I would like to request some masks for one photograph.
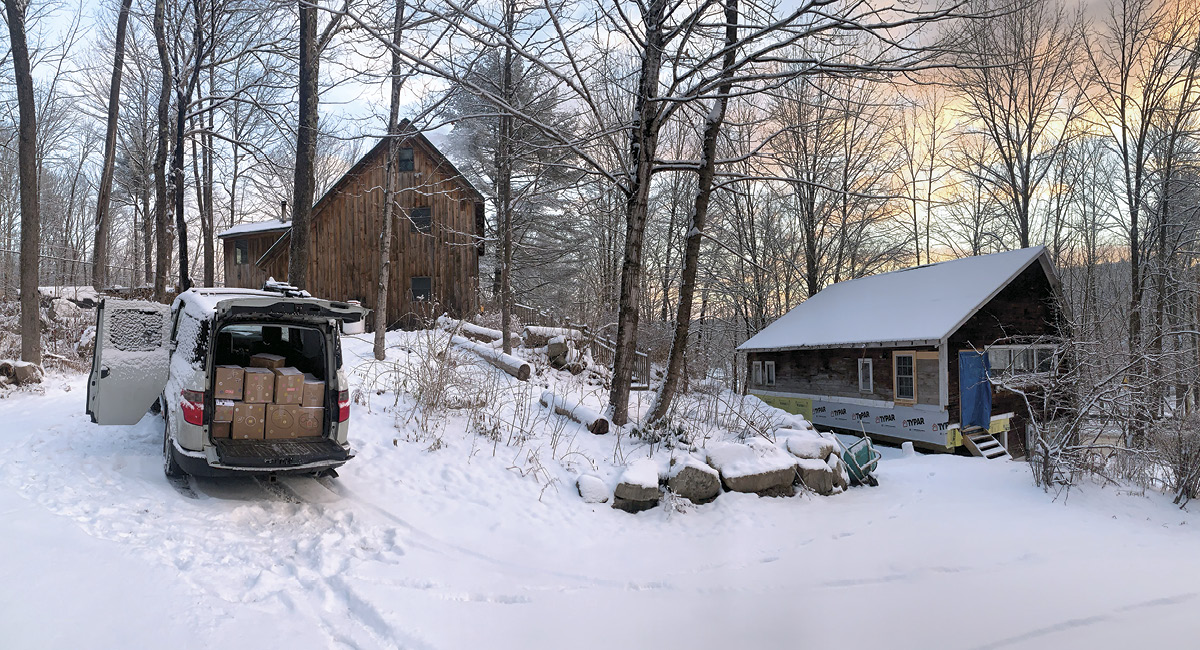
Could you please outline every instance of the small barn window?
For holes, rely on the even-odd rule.
[[[239,239],[234,241],[234,263],[238,265],[247,264],[248,262],[248,242],[244,239]]]
[[[397,171],[414,171],[414,149],[411,147],[403,147],[399,149],[397,165]]]
[[[752,380],[755,385],[762,385],[763,381],[763,364],[759,360],[752,363]]]
[[[775,361],[767,361],[763,363],[763,373],[765,385],[771,386],[775,385]]]
[[[873,372],[872,359],[868,358],[860,358],[858,361],[858,387],[860,392],[865,393],[873,393]]]
[[[430,277],[425,276],[421,277],[411,277],[410,284],[411,299],[415,301],[432,301],[432,285]]]
[[[411,226],[411,232],[429,233],[431,231],[432,215],[430,207],[418,207],[413,209],[410,214]]]
[[[894,399],[898,401],[915,401],[916,393],[914,352],[893,354],[894,364]]]
[[[1037,344],[1035,345],[1004,345],[986,346],[991,371],[995,374],[1007,372],[1012,375],[1021,375],[1045,373],[1053,372],[1055,368],[1057,348],[1053,345]]]

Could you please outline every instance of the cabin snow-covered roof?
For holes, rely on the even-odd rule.
[[[275,231],[280,231],[289,229],[291,225],[290,221],[281,221],[277,219],[271,219],[264,221],[240,224],[224,231],[218,234],[218,238],[224,238],[232,236]]]
[[[1053,286],[1058,284],[1044,246],[1024,249],[947,261],[874,275],[833,284],[806,300],[738,347],[739,351],[752,351],[866,346],[935,345],[954,332],[1029,266],[1040,261]]]

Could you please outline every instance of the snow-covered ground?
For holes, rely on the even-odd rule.
[[[2,648],[651,648],[860,647],[905,648],[1181,647],[1200,633],[1200,534],[1190,516],[1161,497],[1084,485],[1057,501],[1033,486],[1024,464],[945,456],[911,456],[889,449],[878,473],[881,485],[829,497],[762,498],[728,492],[709,505],[682,509],[660,507],[634,515],[582,502],[569,471],[584,468],[610,480],[614,456],[641,457],[648,450],[630,438],[617,451],[614,434],[596,437],[556,416],[462,408],[443,419],[415,416],[410,397],[367,389],[353,412],[351,440],[360,453],[335,479],[287,478],[274,485],[253,480],[192,480],[190,496],[165,481],[160,466],[161,422],[151,415],[132,427],[94,427],[84,414],[84,377],[50,376],[43,394],[15,392],[0,403],[0,643]],[[543,387],[521,388],[491,368],[472,370],[488,381],[473,386],[485,398],[500,390],[536,401]],[[369,363],[370,342],[364,339],[345,343],[346,368],[356,383],[384,368]],[[392,342],[423,354],[411,335],[397,334]],[[524,425],[538,423],[525,441],[505,423]]]

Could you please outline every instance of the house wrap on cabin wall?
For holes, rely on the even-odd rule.
[[[911,441],[925,449],[947,451],[977,443],[974,433],[989,433],[1015,457],[1024,455],[1023,429],[1030,415],[1022,396],[997,387],[991,378],[1005,372],[1006,381],[1034,383],[1057,370],[1056,342],[1060,334],[1061,287],[1044,246],[931,264],[837,283],[817,293],[738,347],[747,357],[747,391],[788,412],[801,414],[819,426],[861,433],[890,442]]]
[[[446,311],[460,316],[478,309],[479,260],[483,252],[485,199],[438,149],[418,132],[401,141],[397,177],[397,220],[393,228],[387,320],[390,327]],[[381,140],[315,203],[310,219],[310,259],[307,288],[314,296],[332,300],[355,300],[374,310],[379,276],[379,239],[383,224],[386,140]],[[268,278],[287,280],[291,223],[271,220],[235,226],[219,234],[224,246],[225,286],[260,289]]]

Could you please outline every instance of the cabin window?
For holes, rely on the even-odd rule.
[[[985,347],[989,360],[989,364],[993,372],[1000,373],[1006,372],[1014,375],[1039,374],[1053,372],[1056,366],[1057,350],[1056,346],[1041,344],[1034,345],[997,345]]]
[[[893,370],[894,376],[894,400],[899,401],[916,401],[915,364],[915,355],[912,351],[905,353],[897,353],[893,355],[894,366]]]
[[[238,265],[248,264],[248,241],[243,239],[239,239],[234,241],[234,263]]]
[[[431,231],[432,215],[430,207],[418,207],[413,209],[410,214],[411,226],[411,232],[429,233]]]
[[[430,277],[413,277],[410,281],[411,300],[415,301],[432,301],[432,285]]]
[[[399,151],[397,163],[397,171],[414,171],[414,149],[411,147],[401,147]]]
[[[763,381],[763,364],[759,360],[752,363],[752,380],[755,385],[762,385]]]
[[[858,361],[858,387],[860,392],[865,393],[873,393],[873,374],[872,359],[866,358],[860,358]]]
[[[767,361],[763,363],[763,377],[765,385],[771,386],[775,385],[775,361]]]

